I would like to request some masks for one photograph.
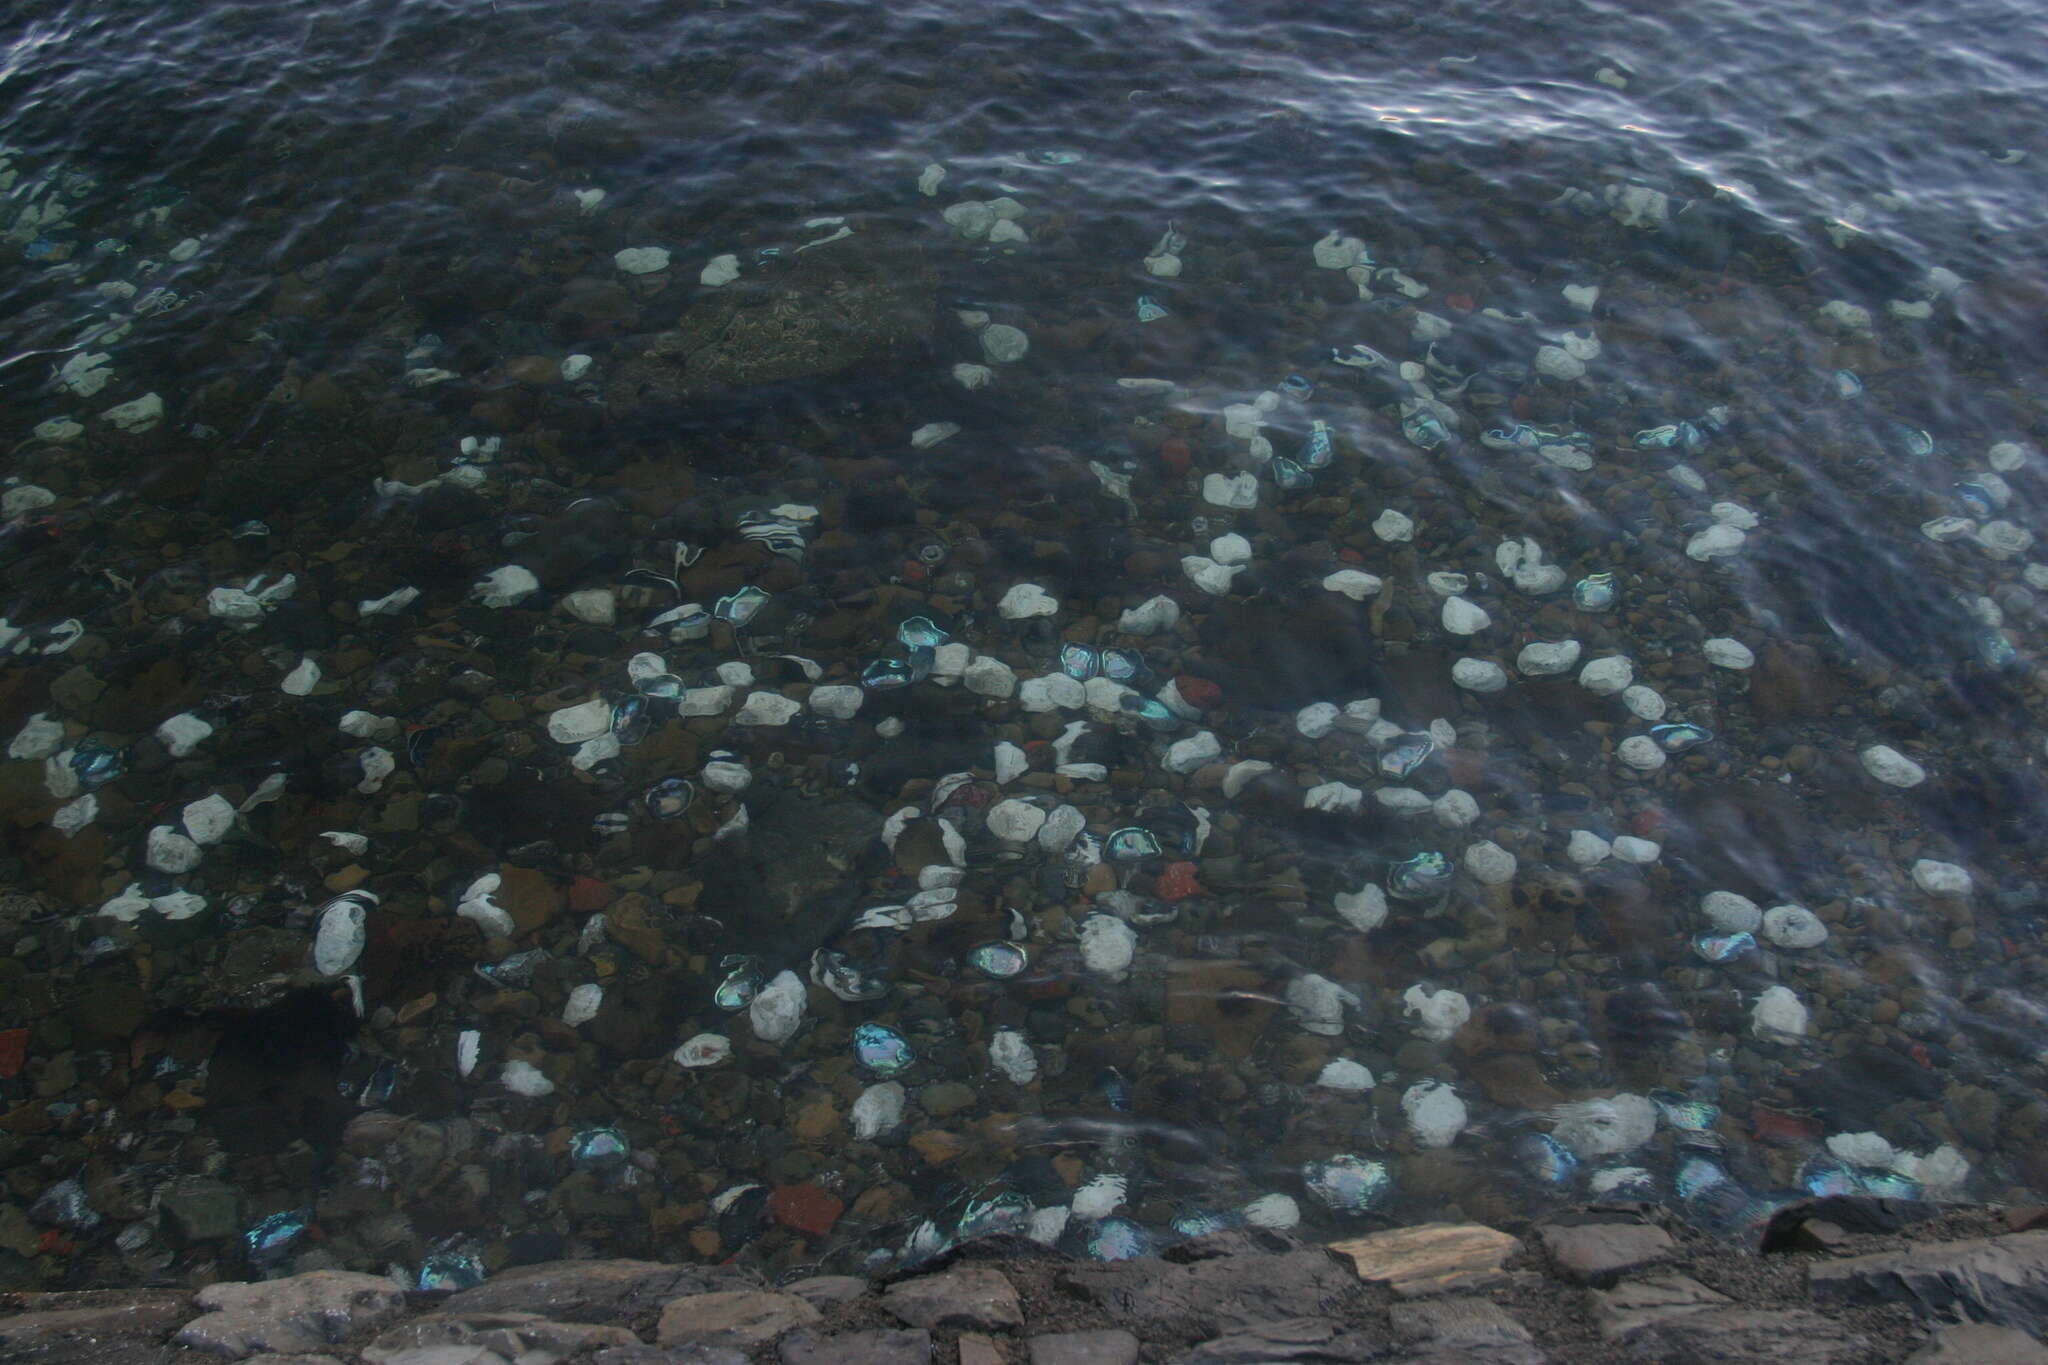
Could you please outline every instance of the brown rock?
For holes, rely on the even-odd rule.
[[[2048,1365],[2048,1348],[2025,1332],[2012,1328],[1986,1324],[1968,1323],[1938,1328],[1932,1341],[1907,1359],[1906,1365]]]
[[[530,1311],[558,1321],[609,1323],[631,1322],[678,1295],[692,1293],[707,1287],[710,1279],[700,1269],[627,1259],[547,1262],[505,1269],[480,1286],[459,1292],[441,1306],[445,1313]]]
[[[1766,723],[1827,716],[1843,697],[1843,682],[1811,646],[1782,641],[1760,648],[1750,675],[1750,703],[1758,719]]]
[[[511,917],[519,934],[529,933],[549,923],[562,913],[564,902],[562,891],[542,871],[501,863],[499,870],[501,885],[494,899]]]
[[[1016,1290],[1001,1272],[984,1266],[967,1266],[894,1284],[884,1294],[883,1307],[910,1326],[934,1329],[1004,1330],[1023,1326],[1022,1308]]]
[[[2039,1331],[2048,1319],[2048,1231],[2030,1231],[1991,1238],[1918,1246],[1909,1249],[1813,1264],[1807,1274],[1814,1301],[1823,1304],[1881,1303],[1904,1302],[1922,1317],[1938,1320],[1969,1319]]]
[[[1779,1365],[1792,1360],[1804,1365],[1828,1365],[1841,1359],[1865,1359],[1870,1342],[1830,1318],[1808,1310],[1764,1310],[1728,1307],[1672,1316],[1649,1324],[1628,1336],[1628,1349],[1639,1359],[1650,1361],[1682,1361],[1716,1365]]]
[[[1728,1305],[1733,1301],[1686,1276],[1674,1274],[1625,1282],[1608,1291],[1594,1290],[1591,1296],[1596,1323],[1603,1335],[1613,1341],[1669,1318],[1712,1310]]]
[[[1169,964],[1165,1012],[1168,1025],[1187,1025],[1200,1031],[1221,1056],[1238,1060],[1246,1057],[1280,1004],[1266,975],[1241,960],[1176,959]]]
[[[1400,1297],[1414,1297],[1482,1287],[1504,1278],[1501,1268],[1506,1259],[1522,1248],[1517,1238],[1477,1224],[1434,1224],[1421,1225],[1330,1244],[1328,1250],[1351,1260],[1360,1281],[1388,1286]]]
[[[1028,1338],[1026,1344],[1032,1365],[1137,1365],[1140,1345],[1138,1339],[1127,1331],[1115,1329],[1043,1334]]]
[[[732,1290],[688,1295],[671,1301],[663,1308],[657,1327],[657,1343],[664,1346],[699,1342],[745,1350],[771,1342],[787,1331],[820,1321],[822,1316],[811,1304],[796,1295],[762,1290]]]
[[[1672,1237],[1660,1227],[1644,1224],[1618,1223],[1595,1223],[1566,1226],[1547,1224],[1538,1231],[1554,1263],[1567,1277],[1583,1282],[1610,1285],[1623,1274],[1666,1259],[1676,1247]]]
[[[10,1297],[16,1312],[0,1320],[0,1356],[10,1359],[20,1356],[52,1354],[69,1338],[98,1339],[127,1335],[156,1341],[189,1316],[191,1296],[182,1291],[123,1290],[25,1294]]]
[[[778,1354],[783,1365],[929,1365],[932,1357],[931,1333],[922,1329],[904,1330],[880,1329],[827,1334],[801,1329],[790,1334],[780,1343]]]
[[[1006,1365],[1003,1353],[992,1339],[981,1334],[969,1333],[961,1336],[958,1341],[959,1365]]]
[[[205,1314],[185,1325],[173,1338],[177,1345],[239,1358],[261,1351],[315,1352],[358,1332],[380,1328],[403,1314],[404,1294],[388,1278],[343,1271],[321,1270],[273,1281],[216,1283],[200,1290],[193,1301]]]

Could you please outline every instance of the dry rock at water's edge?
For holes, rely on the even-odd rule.
[[[1644,1360],[1724,1362],[1728,1365],[1779,1365],[1791,1359],[1821,1365],[1858,1356],[1869,1349],[1869,1342],[1827,1316],[1804,1309],[1764,1310],[1746,1308],[1687,1276],[1674,1274],[1623,1283],[1610,1291],[1593,1291],[1591,1299],[1600,1331]]]
[[[97,1342],[116,1337],[158,1340],[189,1315],[191,1296],[184,1291],[86,1291],[67,1293],[23,1294],[16,1299],[23,1311],[0,1319],[0,1359],[11,1360],[35,1352],[46,1353],[61,1349],[66,1342],[86,1341]]]
[[[237,1358],[261,1352],[314,1353],[354,1333],[380,1328],[396,1319],[404,1310],[404,1294],[388,1278],[352,1272],[321,1270],[268,1282],[224,1282],[201,1289],[193,1300],[205,1314],[182,1327],[174,1339],[177,1344]]]
[[[606,1260],[544,1262],[504,1270],[481,1285],[455,1294],[441,1306],[442,1313],[529,1312],[557,1321],[622,1324],[653,1311],[677,1296],[705,1291],[715,1286],[704,1267],[667,1265],[642,1260],[610,1259]],[[732,1281],[720,1276],[719,1285],[731,1285]]]
[[[1404,1298],[1482,1287],[1503,1277],[1502,1264],[1522,1246],[1517,1238],[1477,1224],[1425,1224],[1331,1244],[1329,1250],[1351,1260],[1361,1281],[1385,1285]]]
[[[1223,1333],[1284,1319],[1321,1317],[1359,1300],[1358,1280],[1320,1249],[1259,1256],[1225,1256],[1180,1266],[1152,1258],[1071,1267],[1059,1275],[1060,1288],[1089,1300],[1142,1338],[1152,1334]]]
[[[1131,1333],[1118,1329],[1042,1334],[1029,1338],[1026,1343],[1032,1365],[1137,1365],[1141,1343]]]
[[[913,1327],[932,1329],[994,1330],[1022,1327],[1024,1318],[1016,1290],[1001,1272],[982,1266],[967,1266],[895,1284],[884,1293],[883,1306],[894,1316]]]
[[[2048,1349],[2027,1333],[2014,1328],[1986,1324],[1968,1323],[1939,1328],[1932,1341],[1908,1358],[1906,1365],[2048,1365]]]
[[[360,1352],[365,1365],[400,1365],[438,1350],[455,1359],[461,1350],[489,1351],[506,1360],[536,1359],[542,1356],[558,1359],[588,1348],[637,1344],[638,1338],[621,1326],[557,1323],[530,1313],[435,1313],[416,1317],[388,1328]]]
[[[817,1322],[822,1316],[817,1309],[795,1295],[763,1290],[732,1290],[688,1295],[671,1301],[664,1307],[657,1328],[657,1342],[663,1346],[695,1342],[746,1349],[771,1342],[785,1332]]]
[[[929,1331],[880,1329],[848,1332],[829,1335],[806,1329],[798,1329],[782,1339],[777,1352],[783,1365],[931,1365],[932,1341]]]
[[[1396,1333],[1410,1341],[1409,1352],[1388,1365],[1547,1365],[1548,1357],[1535,1346],[1531,1333],[1496,1303],[1474,1296],[1458,1295],[1434,1297],[1392,1305],[1389,1316]]]
[[[1570,1279],[1596,1284],[1612,1284],[1619,1276],[1668,1259],[1676,1247],[1673,1238],[1661,1228],[1646,1224],[1619,1222],[1600,1222],[1569,1225],[1547,1224],[1539,1230],[1544,1245],[1556,1267]]]
[[[1175,1365],[1273,1365],[1277,1362],[1313,1362],[1317,1365],[1336,1365],[1382,1359],[1384,1347],[1379,1340],[1349,1331],[1339,1321],[1321,1317],[1298,1317],[1257,1324],[1213,1339],[1176,1358]]]
[[[694,1343],[666,1347],[641,1344],[609,1347],[590,1358],[589,1365],[748,1365],[748,1357],[743,1353],[730,1347]]]
[[[2019,1328],[2038,1335],[2048,1332],[2048,1231],[2034,1231],[1915,1248],[1814,1264],[1809,1270],[1809,1286],[1816,1304],[1904,1303],[1923,1317],[1939,1321],[1972,1320]]]

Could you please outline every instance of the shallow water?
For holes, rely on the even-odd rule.
[[[2040,479],[2044,47],[2023,6],[1499,7],[357,4],[308,9],[26,3],[0,32],[0,362],[9,448],[4,611],[0,1011],[0,1275],[26,1283],[131,1282],[345,1263],[435,1285],[558,1254],[740,1257],[773,1270],[889,1264],[1002,1229],[1113,1257],[1244,1219],[1334,1231],[1450,1216],[1510,1221],[1601,1193],[1660,1199],[1735,1237],[1803,1190],[1990,1199],[2041,1191],[2040,567],[2029,544]],[[1133,705],[1048,684],[1072,643],[1135,653]],[[771,595],[751,620],[654,624],[683,603],[744,613],[749,584]],[[471,586],[510,565],[537,585],[503,606]],[[1141,634],[1122,615],[1164,594],[1179,623]],[[1570,640],[1581,654],[1547,676],[1524,646]],[[1453,681],[1465,658],[1502,667],[1498,691]],[[1145,262],[1175,232],[1178,275]],[[1234,474],[1257,505],[1216,505]]]

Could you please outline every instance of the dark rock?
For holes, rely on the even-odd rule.
[[[894,1284],[884,1293],[883,1306],[893,1315],[913,1327],[973,1330],[994,1330],[1022,1327],[1023,1319],[1018,1293],[1002,1273],[986,1266],[971,1265]]]
[[[505,1270],[480,1286],[454,1294],[441,1308],[448,1314],[525,1311],[562,1322],[626,1323],[649,1314],[677,1296],[709,1290],[713,1281],[700,1269],[633,1260],[549,1261]]]
[[[817,1276],[782,1286],[783,1292],[792,1293],[822,1310],[830,1306],[860,1298],[867,1293],[870,1286],[868,1280],[853,1276]]]
[[[2025,1332],[2009,1327],[1971,1323],[1938,1328],[1932,1341],[1908,1358],[1905,1365],[2048,1365],[2048,1348]]]
[[[1804,1365],[1828,1365],[1836,1360],[1863,1358],[1871,1343],[1845,1326],[1819,1313],[1801,1309],[1767,1310],[1727,1307],[1671,1316],[1630,1333],[1626,1339],[1631,1360],[1683,1362],[1687,1365],[1779,1365],[1788,1360]]]
[[[2010,1326],[2037,1333],[2048,1330],[2048,1230],[1932,1245],[1817,1264],[1809,1268],[1809,1289],[1819,1304],[1905,1303],[1924,1318],[1952,1321],[1958,1318]]]
[[[1937,1209],[1928,1203],[1863,1196],[1833,1196],[1791,1204],[1774,1214],[1761,1237],[1761,1250],[1766,1253],[1791,1249],[1818,1249],[1809,1230],[1819,1223],[1829,1224],[1842,1233],[1882,1234],[1895,1232],[1933,1216]],[[1820,1240],[1832,1246],[1833,1241],[1824,1237]]]
[[[1317,1317],[1300,1317],[1263,1323],[1213,1339],[1176,1358],[1177,1365],[1274,1365],[1285,1362],[1331,1362],[1340,1365],[1372,1359],[1380,1354],[1381,1344],[1347,1331],[1335,1320]]]
[[[782,1365],[928,1365],[932,1357],[931,1334],[925,1330],[899,1330],[879,1329],[826,1335],[807,1329],[800,1329],[783,1338],[778,1349]]]
[[[9,1295],[10,1306],[19,1309],[0,1320],[0,1358],[55,1359],[69,1339],[100,1347],[110,1338],[130,1336],[155,1343],[190,1314],[191,1297],[184,1291],[111,1291]]]
[[[1117,1329],[1043,1334],[1030,1337],[1026,1342],[1032,1365],[1137,1365],[1140,1346],[1138,1339],[1129,1332]]]
[[[1072,1268],[1059,1277],[1060,1286],[1087,1298],[1138,1333],[1197,1331],[1215,1333],[1289,1319],[1317,1317],[1358,1296],[1356,1278],[1319,1249],[1280,1255],[1231,1257],[1178,1266],[1150,1258]]]
[[[594,1348],[639,1344],[627,1328],[605,1325],[555,1323],[532,1313],[481,1313],[459,1314],[433,1313],[411,1318],[387,1329],[360,1352],[367,1365],[395,1365],[410,1355],[463,1346],[491,1352],[510,1361],[532,1354],[559,1357]]]
[[[664,1306],[657,1327],[657,1343],[665,1346],[697,1341],[746,1349],[769,1343],[784,1333],[819,1321],[823,1315],[808,1303],[792,1294],[750,1289],[691,1294],[672,1300]]]
[[[374,1330],[394,1321],[404,1310],[404,1294],[388,1278],[351,1272],[320,1270],[273,1281],[216,1283],[200,1290],[193,1301],[205,1314],[186,1324],[173,1338],[177,1344],[238,1358],[263,1351],[310,1353],[358,1332]]]
[[[233,1237],[241,1229],[238,1192],[231,1187],[211,1181],[173,1188],[164,1193],[159,1204],[166,1236],[173,1246],[188,1247],[198,1243]]]
[[[1688,1276],[1673,1274],[1622,1283],[1609,1291],[1594,1290],[1590,1297],[1595,1320],[1601,1334],[1612,1341],[1671,1318],[1702,1312],[1729,1305],[1733,1301]]]
[[[1571,1226],[1545,1225],[1538,1231],[1555,1265],[1567,1276],[1581,1282],[1610,1285],[1622,1275],[1667,1258],[1676,1247],[1672,1237],[1661,1228],[1645,1224],[1599,1223]]]
[[[591,1358],[590,1365],[747,1365],[747,1355],[731,1348],[697,1344],[658,1346],[641,1344],[610,1347]]]
[[[1400,1365],[1543,1365],[1547,1358],[1534,1344],[1530,1332],[1499,1306],[1487,1300],[1463,1295],[1396,1303],[1389,1312],[1396,1333],[1415,1340],[1408,1354],[1398,1357]]]

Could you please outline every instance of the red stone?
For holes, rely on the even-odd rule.
[[[775,1222],[807,1236],[818,1237],[829,1233],[844,1212],[845,1202],[813,1183],[777,1187],[769,1196],[768,1211]]]
[[[1528,395],[1524,394],[1518,394],[1511,402],[1511,410],[1518,419],[1527,420],[1533,412],[1533,405]]]
[[[1364,556],[1356,549],[1349,547],[1345,547],[1338,552],[1338,559],[1344,562],[1353,564],[1364,563]]]
[[[0,1030],[0,1079],[13,1079],[20,1073],[26,1057],[29,1034],[27,1029]]]
[[[1755,1140],[1770,1143],[1794,1143],[1816,1141],[1822,1136],[1823,1126],[1817,1118],[1781,1112],[1758,1104],[1753,1106],[1751,1115],[1752,1133]]]
[[[1169,864],[1155,882],[1154,892],[1160,899],[1175,902],[1194,896],[1205,894],[1205,890],[1196,879],[1196,865],[1191,862],[1182,861]]]
[[[577,876],[568,887],[568,905],[571,910],[582,913],[590,913],[604,909],[613,900],[613,891],[609,883],[586,876]]]
[[[1215,683],[1207,679],[1187,674],[1180,674],[1173,681],[1180,698],[1189,706],[1205,711],[1213,709],[1221,704],[1223,697],[1221,688]]]
[[[1659,806],[1647,806],[1637,811],[1629,820],[1630,832],[1638,837],[1653,839],[1662,834],[1669,824],[1669,815]]]
[[[1447,294],[1444,300],[1447,306],[1459,312],[1471,312],[1476,306],[1476,300],[1470,295],[1461,293]]]
[[[1176,475],[1185,475],[1190,468],[1192,461],[1192,452],[1186,441],[1179,437],[1169,437],[1160,444],[1158,451],[1161,462]]]

